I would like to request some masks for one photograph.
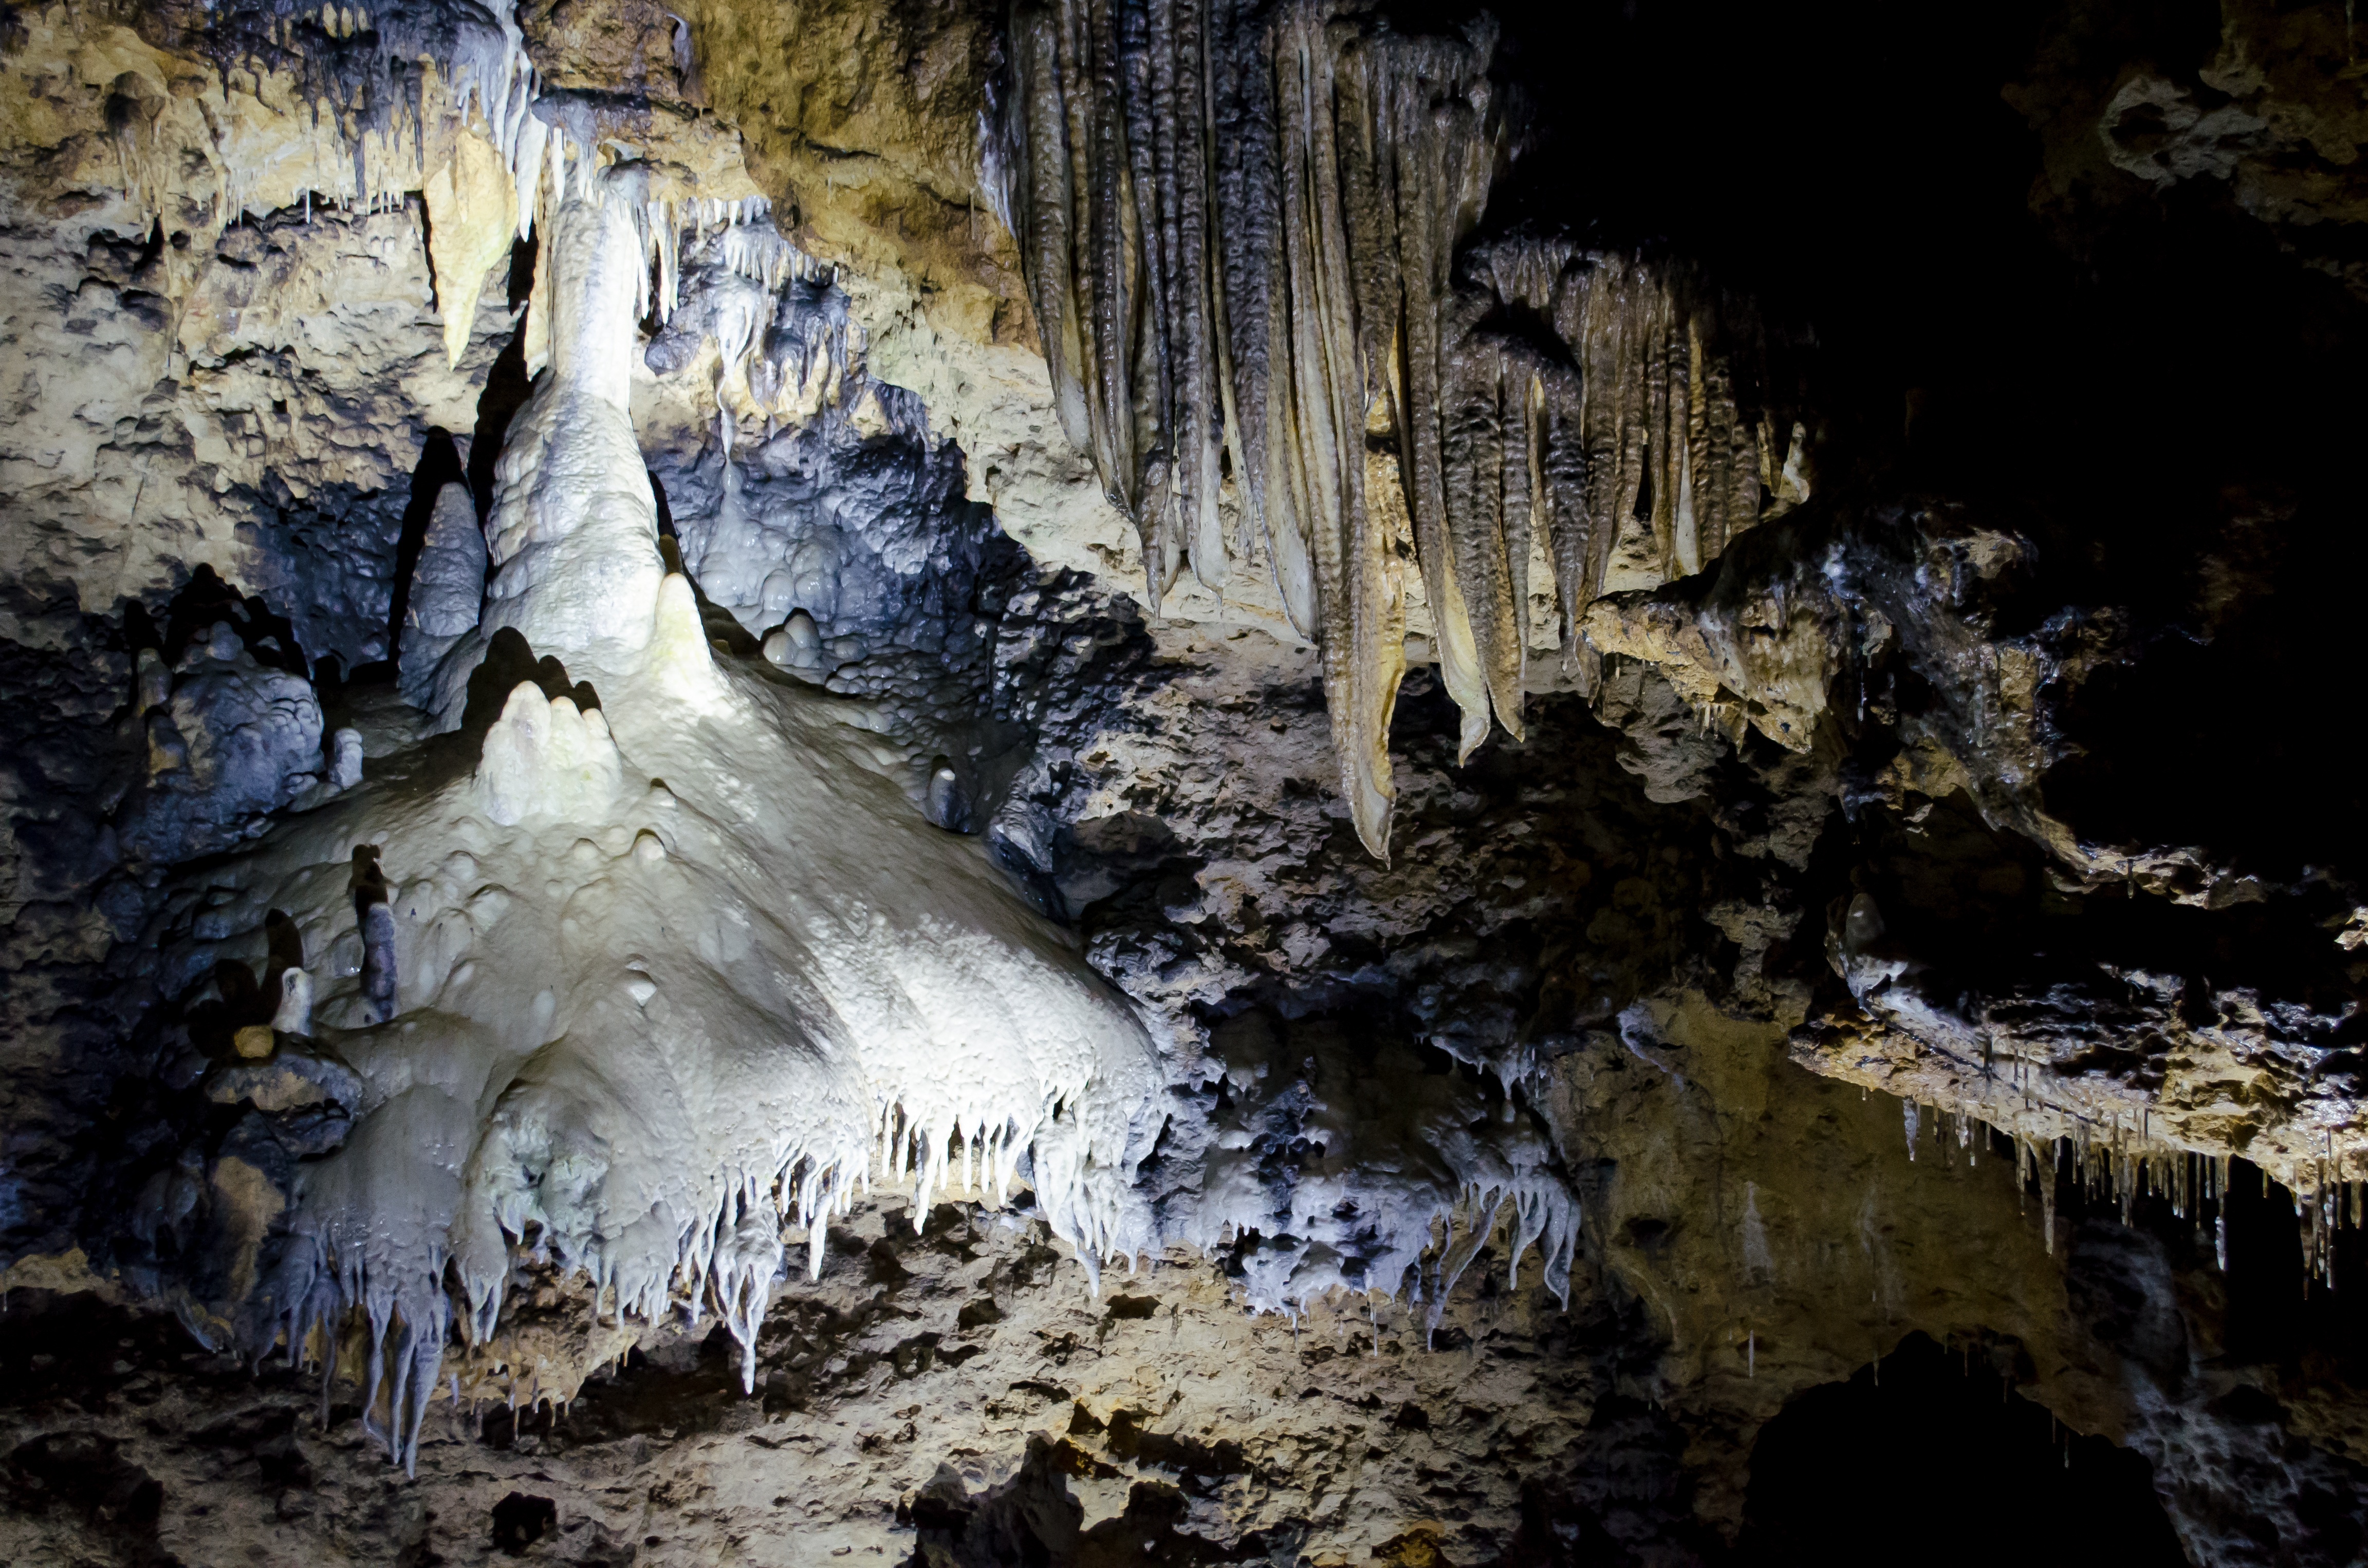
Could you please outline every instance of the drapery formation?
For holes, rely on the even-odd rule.
[[[1746,313],[1701,290],[1684,269],[1547,236],[1474,237],[1508,143],[1489,74],[1497,38],[1486,17],[1450,36],[1411,37],[1320,0],[1028,0],[1013,17],[1007,213],[1019,238],[1061,425],[1140,530],[1155,604],[1185,562],[1213,591],[1263,556],[1294,627],[1318,643],[1342,790],[1362,842],[1385,860],[1393,796],[1387,733],[1405,664],[1409,561],[1417,571],[1443,681],[1463,711],[1465,756],[1497,722],[1520,738],[1534,548],[1547,560],[1565,672],[1587,687],[1594,659],[1577,631],[1624,527],[1645,530],[1666,577],[1694,571],[1756,519],[1775,479],[1766,421],[1747,416],[1736,361],[1756,340]]]

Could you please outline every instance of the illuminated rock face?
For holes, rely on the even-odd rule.
[[[1091,1263],[1152,1244],[1128,1183],[1156,1134],[1159,1065],[1143,1025],[1056,933],[1004,890],[974,845],[920,821],[888,776],[903,764],[792,684],[715,667],[685,580],[662,577],[653,499],[625,405],[640,251],[622,169],[568,198],[552,225],[563,301],[549,372],[513,426],[490,526],[495,562],[486,619],[596,682],[598,708],[518,685],[463,777],[364,784],[205,880],[238,909],[281,911],[319,977],[312,1038],[363,1080],[346,1142],[299,1176],[286,1244],[261,1290],[232,1310],[239,1342],[300,1356],[316,1329],[334,1338],[358,1306],[372,1325],[368,1400],[389,1363],[388,1445],[409,1465],[442,1364],[455,1270],[469,1344],[496,1340],[514,1246],[588,1279],[596,1315],[663,1322],[677,1301],[731,1324],[751,1358],[791,1228],[820,1267],[825,1222],[867,1184],[917,1173],[922,1208],[932,1190],[1003,1195],[1023,1164],[1042,1210]],[[233,917],[165,961],[188,969],[245,937]],[[349,843],[370,846],[352,878],[336,874]],[[565,1398],[574,1381],[549,1368],[543,1392]]]
[[[1806,496],[1804,439],[1768,401],[1766,367],[1729,361],[1758,347],[1749,311],[1679,269],[1549,236],[1504,237],[1469,248],[1510,134],[1491,78],[1497,28],[1483,16],[1452,37],[1402,35],[1387,25],[1333,27],[1324,8],[1159,0],[1122,23],[1080,1],[1019,8],[1004,210],[1020,246],[1062,428],[1140,529],[1152,601],[1162,602],[1187,553],[1201,586],[1218,592],[1262,559],[1294,629],[1320,643],[1343,795],[1367,848],[1386,859],[1391,837],[1390,722],[1404,667],[1410,590],[1418,575],[1434,657],[1464,717],[1465,756],[1498,724],[1519,741],[1533,619],[1565,677],[1591,691],[1595,656],[1577,631],[1618,555],[1625,587],[1696,573],[1736,535]],[[1643,499],[1646,536],[1623,551]],[[1229,520],[1219,474],[1236,476]]]
[[[612,183],[586,174],[569,178],[550,236],[551,367],[513,420],[495,470],[495,500],[485,531],[492,571],[478,631],[486,639],[507,628],[539,653],[558,657],[598,684],[636,670],[651,633],[662,569],[655,549],[655,511],[629,408],[633,345],[631,325],[648,292],[629,169]],[[464,653],[450,661],[435,707],[447,726],[459,722],[472,660]]]
[[[2360,801],[2340,739],[2357,391],[2312,383],[2314,354],[2356,363],[2340,12],[2228,10],[2217,43],[2066,8],[2010,100],[2045,145],[1995,132],[2012,19],[1949,26],[1871,82],[1847,17],[1418,20],[1348,6],[597,4],[15,12],[0,17],[0,238],[23,285],[0,301],[0,1560],[894,1561],[1683,1562],[1886,1551],[1941,1517],[1986,1555],[2352,1562],[2367,1526],[2358,1362]],[[2092,282],[2031,258],[2023,192]],[[2188,322],[2202,299],[2242,298],[2260,331]],[[1966,1474],[2014,1506],[1965,1510]]]

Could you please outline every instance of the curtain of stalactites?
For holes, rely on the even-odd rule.
[[[1443,685],[1462,710],[1465,756],[1497,722],[1520,737],[1532,597],[1553,596],[1565,676],[1588,687],[1594,664],[1577,630],[1624,531],[1644,530],[1664,578],[1694,573],[1759,517],[1768,432],[1738,414],[1726,309],[1679,269],[1544,236],[1474,241],[1506,145],[1489,76],[1497,34],[1486,19],[1455,35],[1407,38],[1321,0],[1025,0],[1013,17],[1013,214],[1063,428],[1139,529],[1155,604],[1184,564],[1214,591],[1261,560],[1292,623],[1319,645],[1343,793],[1365,846],[1385,859],[1393,794],[1386,736],[1405,663],[1408,555],[1419,578]],[[1232,505],[1218,504],[1230,456]],[[1551,570],[1531,581],[1533,548]]]

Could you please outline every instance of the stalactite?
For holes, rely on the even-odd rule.
[[[1396,247],[1380,265],[1395,275],[1395,299],[1377,302],[1394,310],[1395,347],[1386,392],[1400,454],[1400,471],[1443,683],[1463,714],[1459,761],[1485,740],[1488,726],[1488,667],[1465,581],[1472,557],[1457,547],[1450,484],[1450,450],[1451,401],[1472,389],[1447,315],[1454,300],[1452,268],[1455,246],[1478,215],[1496,157],[1484,74],[1494,35],[1485,35],[1467,51],[1440,40],[1426,45],[1397,40],[1374,52],[1374,85],[1369,114],[1381,242]]]
[[[1768,415],[1739,404],[1737,355],[1757,344],[1746,316],[1672,265],[1541,235],[1476,239],[1507,142],[1490,76],[1497,32],[1486,18],[1442,36],[1411,36],[1326,0],[1033,0],[1012,19],[1015,85],[995,166],[1011,172],[996,205],[1013,215],[1060,423],[1139,531],[1153,602],[1163,601],[1187,554],[1201,585],[1221,591],[1263,551],[1286,616],[1320,646],[1343,791],[1366,846],[1386,859],[1392,797],[1386,733],[1404,665],[1406,532],[1420,578],[1442,683],[1463,714],[1461,755],[1467,758],[1495,722],[1521,737],[1533,541],[1552,562],[1563,671],[1591,690],[1595,661],[1577,628],[1640,503],[1666,578],[1698,571],[1761,515]]]

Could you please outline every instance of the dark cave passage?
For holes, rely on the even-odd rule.
[[[1917,1333],[1877,1364],[1798,1396],[1761,1431],[1753,1451],[1744,1530],[1736,1559],[1745,1564],[1984,1564],[2012,1561],[2109,1562],[2138,1568],[2169,1568],[2188,1562],[2154,1490],[2152,1468],[2144,1458],[2100,1437],[2069,1435],[2046,1409],[2015,1392],[1981,1354],[1965,1358]]]

